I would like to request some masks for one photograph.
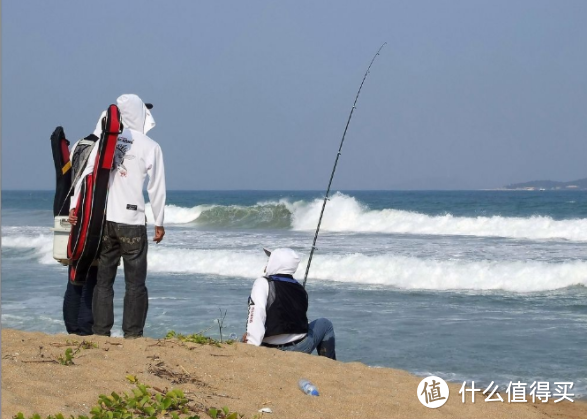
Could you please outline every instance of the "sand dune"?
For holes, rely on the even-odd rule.
[[[462,405],[458,385],[450,384],[451,396],[445,405],[437,409],[427,409],[416,398],[416,390],[421,379],[406,372],[383,368],[371,368],[359,363],[344,363],[309,355],[255,347],[239,343],[220,347],[151,339],[126,340],[119,338],[88,337],[99,347],[79,350],[74,359],[74,365],[67,366],[54,362],[74,340],[83,341],[80,337],[27,332],[5,329],[2,333],[2,418],[10,418],[19,411],[27,415],[38,412],[43,417],[61,412],[66,416],[88,414],[100,394],[131,392],[133,385],[124,377],[134,374],[141,382],[160,389],[182,388],[196,409],[225,406],[250,418],[262,416],[267,419],[290,418],[493,418],[587,418],[587,402],[532,404],[485,403],[483,399]],[[311,380],[320,390],[320,397],[305,396],[296,385],[301,377]],[[270,408],[273,413],[258,413],[264,407]],[[209,417],[203,412],[199,412],[202,418]]]

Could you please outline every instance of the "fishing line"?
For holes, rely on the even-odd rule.
[[[360,94],[362,88],[365,81],[376,58],[380,53],[381,49],[387,44],[384,42],[372,59],[365,73],[357,93],[352,107],[343,133],[341,141],[332,171],[326,192],[321,211],[310,254],[305,273],[303,285],[305,287],[313,255],[316,248],[316,243],[320,228],[326,204],[329,199],[329,195],[332,182],[337,166],[348,128]]]

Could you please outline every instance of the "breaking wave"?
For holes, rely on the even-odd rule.
[[[174,205],[167,205],[165,208],[165,224],[190,224],[220,228],[232,228],[249,229],[262,228],[287,229],[291,227],[292,214],[285,203],[268,203],[250,206],[230,205],[232,206],[212,205],[201,205],[190,208],[179,207]],[[146,211],[149,224],[153,222],[151,207],[148,203]]]
[[[427,259],[386,254],[372,256],[356,253],[341,255],[318,255],[314,257],[311,272],[311,280],[318,280],[387,286],[402,289],[446,290],[501,290],[513,292],[531,292],[553,290],[576,285],[587,286],[587,261],[567,261],[563,263],[549,263],[535,260],[523,261],[472,261]],[[226,250],[211,250],[151,247],[149,253],[149,271],[164,274],[180,273],[184,274],[215,275],[242,278],[253,278],[261,275],[266,259],[259,251],[237,252]],[[52,256],[52,240],[50,236],[41,235],[36,237],[3,237],[2,250],[22,259],[34,260],[43,265],[57,265]],[[299,266],[298,277],[302,276],[307,260],[307,254]]]
[[[468,235],[486,237],[499,237],[529,239],[563,239],[573,241],[587,241],[587,219],[555,220],[549,216],[516,217],[490,216],[468,217],[458,217],[450,214],[440,215],[430,215],[414,212],[394,209],[372,210],[359,202],[353,197],[338,193],[333,195],[326,208],[321,227],[322,231],[384,233],[428,235]],[[275,202],[262,202],[252,206],[239,206],[203,205],[187,208],[170,205],[166,206],[166,224],[189,224],[221,228],[262,228],[289,229],[299,231],[313,231],[316,227],[323,200],[317,199],[310,202],[282,200]],[[147,212],[150,223],[152,219],[150,208]]]
[[[57,263],[53,257],[53,237],[46,235],[40,234],[36,236],[16,236],[2,237],[2,246],[3,258],[5,250],[15,254],[10,256],[23,260],[32,259],[38,260],[39,263],[44,264],[53,264]]]
[[[368,256],[360,254],[348,255],[320,255],[314,257],[311,272],[312,279],[375,285],[389,286],[402,289],[451,290],[500,290],[516,292],[530,292],[552,290],[577,285],[587,286],[587,262],[573,261],[555,264],[538,261],[465,261],[437,260],[389,255]],[[159,249],[149,255],[149,268],[156,272],[206,274],[251,278],[261,275],[266,258],[257,253],[244,253],[221,250]],[[302,276],[307,262],[305,257],[297,270],[298,277]]]

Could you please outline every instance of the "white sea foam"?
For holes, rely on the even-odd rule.
[[[539,260],[466,260],[430,255],[423,257],[385,252],[377,254],[348,253],[342,254],[319,254],[314,257],[311,272],[311,279],[354,283],[368,285],[380,285],[408,289],[448,290],[453,289],[488,290],[503,290],[517,292],[526,292],[552,290],[575,285],[587,285],[587,262],[578,260],[551,262]],[[151,246],[149,253],[149,271],[161,273],[205,274],[244,278],[253,278],[261,275],[266,259],[261,252],[252,250],[203,249]],[[3,250],[11,251],[19,250],[17,257],[33,260],[42,265],[56,265],[52,255],[52,235],[13,235],[3,237],[2,244]],[[307,259],[303,259],[297,275],[302,275]]]
[[[349,255],[322,255],[314,257],[311,272],[312,279],[375,285],[393,286],[402,289],[455,290],[467,289],[476,290],[502,290],[516,292],[527,292],[551,290],[576,285],[587,285],[587,262],[573,261],[558,264],[535,261],[518,262],[514,261],[440,261],[390,255],[367,256],[360,254]],[[261,275],[266,259],[257,253],[243,253],[219,250],[158,249],[149,254],[149,266],[152,271],[175,273],[212,274],[225,276],[253,278]],[[303,272],[308,259],[304,259],[298,270],[298,277]]]
[[[227,250],[206,250],[184,249],[158,249],[149,253],[149,269],[155,272],[178,273],[210,274],[215,275],[243,277],[255,277],[261,275],[267,259],[261,252],[249,253],[240,253]]]
[[[435,216],[394,209],[370,210],[352,197],[337,192],[327,205],[322,223],[321,229],[337,232],[360,232],[438,235],[471,235],[475,236],[544,239],[559,238],[576,241],[587,241],[587,219],[563,220],[559,221],[543,216],[533,216],[528,218],[495,216],[487,217],[456,217],[450,214]],[[293,230],[312,230],[316,228],[322,201],[316,200],[309,204],[298,202],[291,204],[293,211]]]
[[[190,208],[181,207],[174,205],[165,205],[165,224],[184,224],[194,222],[201,214],[205,210],[210,207],[203,205]],[[153,216],[151,204],[147,202],[145,210],[149,224],[153,224]]]
[[[431,215],[395,209],[371,210],[353,197],[338,193],[333,195],[326,208],[321,227],[322,231],[343,232],[385,233],[425,235],[467,235],[485,237],[498,237],[541,240],[546,239],[562,239],[572,241],[587,241],[587,219],[555,220],[548,216],[516,217],[491,216],[467,217],[458,217],[450,214],[440,215]],[[323,201],[318,199],[311,202],[301,201],[292,202],[283,199],[276,202],[262,202],[254,206],[208,206],[202,205],[191,208],[184,208],[171,205],[166,207],[166,222],[172,224],[196,223],[203,225],[213,225],[217,227],[253,228],[258,227],[287,228],[299,231],[313,231],[316,227]],[[151,223],[152,217],[149,209],[147,213]]]
[[[31,256],[38,260],[39,263],[44,264],[53,264],[57,263],[53,257],[53,237],[51,236],[41,234],[36,236],[2,236],[2,248],[10,248],[26,250],[32,250]]]

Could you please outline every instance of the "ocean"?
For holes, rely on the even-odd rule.
[[[492,380],[505,389],[510,381],[533,382],[573,382],[575,399],[587,397],[587,193],[579,191],[343,191],[334,193],[327,205],[307,284],[310,301],[309,318],[328,317],[335,326],[338,359],[344,362],[358,361],[374,367],[393,367],[423,376],[434,375],[454,382],[471,381],[488,385]],[[262,274],[266,260],[262,248],[291,247],[304,256],[296,277],[302,280],[323,199],[322,191],[169,191],[166,209],[166,236],[161,244],[149,246],[149,308],[145,335],[161,339],[170,329],[185,334],[199,332],[219,338],[218,320],[225,314],[222,336],[234,333],[241,336],[245,328],[248,295],[254,279]],[[52,259],[52,191],[2,191],[2,327],[56,334],[65,332],[62,319],[62,304],[68,271]],[[120,336],[124,281],[121,267],[115,285],[115,336]],[[153,232],[151,211],[147,208],[150,238]]]

